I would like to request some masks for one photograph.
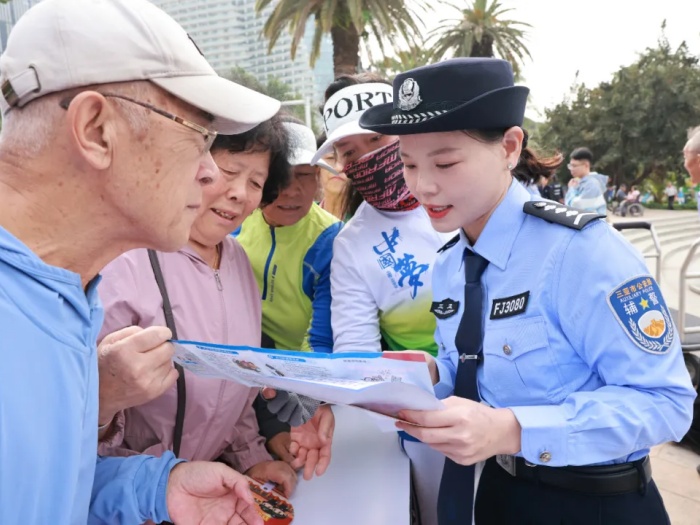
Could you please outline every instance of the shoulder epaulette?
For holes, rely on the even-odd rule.
[[[600,218],[605,218],[605,215],[575,209],[561,204],[548,201],[529,201],[524,204],[523,209],[524,213],[538,217],[552,223],[559,224],[574,229],[581,230],[588,224]]]
[[[460,238],[459,234],[456,235],[456,236],[451,239],[443,246],[438,250],[438,253],[441,253],[449,249],[455,245],[456,245]]]

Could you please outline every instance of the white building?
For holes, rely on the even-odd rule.
[[[268,42],[262,35],[263,26],[273,7],[269,6],[262,14],[256,16],[254,0],[151,0],[175,18],[187,31],[216,70],[222,74],[237,66],[241,67],[264,83],[271,76],[275,76],[289,85],[293,91],[304,97],[311,96],[315,104],[321,103],[325,87],[333,80],[332,49],[330,35],[323,39],[321,55],[313,69],[309,66],[309,56],[313,31],[313,21],[309,22],[305,36],[297,50],[296,60],[292,61],[290,53],[291,37],[286,33],[281,36],[272,52],[268,54]]]

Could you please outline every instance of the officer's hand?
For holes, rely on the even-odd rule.
[[[436,362],[433,356],[427,352],[420,350],[404,350],[402,351],[385,351],[392,354],[399,353],[409,353],[422,355],[425,359],[430,375],[431,380],[433,385],[436,385],[439,381],[439,372],[437,367]]]
[[[172,522],[181,525],[213,524],[242,525],[263,525],[263,520],[258,513],[246,477],[222,463],[194,461],[177,464],[170,473],[166,491],[167,508]]]
[[[174,347],[168,342],[172,335],[168,328],[155,326],[144,329],[137,326],[132,326],[107,335],[98,346],[99,386],[99,425],[109,423],[118,411],[135,406],[139,406],[160,396],[177,381],[178,373],[173,364]]]
[[[279,421],[286,423],[293,427],[301,426],[313,417],[320,403],[320,402],[309,397],[297,394],[265,387],[260,391],[260,396],[267,404],[268,410],[275,415]]]
[[[404,410],[399,413],[400,418],[420,426],[397,422],[396,426],[435,449],[459,464],[470,465],[499,454],[517,454],[521,448],[521,428],[513,412],[508,409],[495,409],[473,401],[453,396],[443,401],[445,410],[425,411]]]
[[[293,468],[288,464],[282,461],[263,461],[250,468],[245,474],[264,483],[268,481],[274,482],[286,496],[290,496],[293,492],[297,484],[297,474]]]

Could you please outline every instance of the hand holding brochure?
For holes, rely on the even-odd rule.
[[[229,346],[187,341],[173,341],[175,348],[175,360],[186,369],[201,376],[230,380],[250,386],[266,387],[293,392],[330,403],[360,407],[385,416],[395,417],[401,409],[430,410],[440,409],[444,406],[435,397],[427,366],[421,354],[401,353],[348,353],[334,354],[277,350],[238,346]]]

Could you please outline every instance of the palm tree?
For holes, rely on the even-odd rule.
[[[470,8],[461,8],[454,4],[448,4],[461,13],[461,18],[443,19],[440,26],[431,32],[429,38],[434,40],[432,52],[435,59],[441,59],[446,55],[472,57],[489,57],[498,56],[510,62],[517,77],[525,57],[532,58],[525,44],[526,34],[525,28],[532,27],[527,23],[501,18],[513,8],[505,8],[496,0],[475,0]]]
[[[421,66],[429,64],[434,60],[430,50],[426,47],[424,43],[414,43],[407,48],[396,51],[393,56],[385,56],[380,60],[372,61],[369,69],[379,74],[386,79],[390,80],[399,73],[414,69]]]
[[[375,37],[383,52],[387,41],[392,45],[397,45],[400,40],[411,42],[420,32],[418,11],[428,9],[428,0],[411,0],[412,7],[407,7],[407,0],[278,0],[264,26],[263,34],[269,41],[268,49],[272,49],[284,30],[288,30],[292,35],[291,56],[294,60],[298,46],[304,35],[307,21],[313,17],[315,29],[310,59],[313,66],[319,55],[322,37],[330,33],[333,44],[334,75],[356,73],[358,68],[361,39],[370,36]],[[258,14],[276,0],[256,0],[256,10]]]

